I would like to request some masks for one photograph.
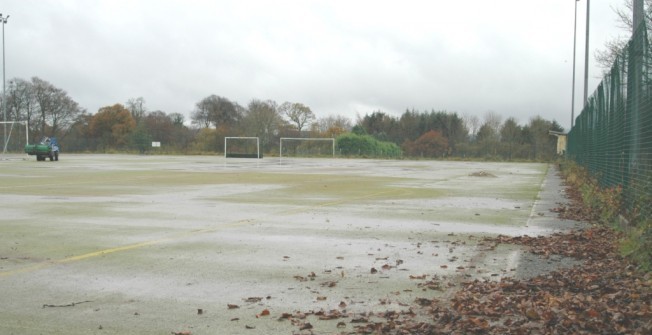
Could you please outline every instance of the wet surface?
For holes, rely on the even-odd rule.
[[[406,310],[417,297],[448,297],[461,281],[474,278],[527,277],[574,264],[566,259],[541,260],[523,252],[516,246],[489,247],[481,242],[484,236],[501,234],[534,236],[573,227],[574,223],[560,221],[548,210],[564,199],[555,171],[544,164],[322,159],[252,160],[199,156],[66,155],[58,162],[38,162],[21,159],[0,161],[0,289],[4,294],[0,307],[0,334],[168,334],[172,332],[247,334],[291,333],[297,329],[287,322],[275,320],[284,312],[339,309],[352,313],[380,310]],[[341,332],[334,323],[313,321],[315,334]],[[269,316],[259,314],[267,308]]]

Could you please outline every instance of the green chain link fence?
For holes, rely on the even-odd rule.
[[[568,157],[585,167],[605,188],[622,186],[624,212],[629,218],[639,222],[652,219],[652,54],[648,37],[648,31],[645,25],[641,25],[627,46],[618,57],[613,66],[588,101],[568,135],[568,144],[567,151]]]

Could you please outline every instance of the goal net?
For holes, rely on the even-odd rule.
[[[279,148],[280,158],[297,157],[335,157],[335,138],[281,138]]]
[[[260,150],[260,141],[258,137],[224,137],[224,158],[262,158]]]
[[[25,145],[29,143],[29,138],[27,122],[23,121],[0,121],[0,145],[2,149],[1,151],[3,155],[8,154],[23,154]]]

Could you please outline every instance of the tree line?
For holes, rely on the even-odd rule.
[[[188,121],[183,114],[148,110],[144,99],[140,97],[100,108],[96,113],[90,113],[69,97],[65,91],[35,76],[32,80],[14,79],[9,82],[6,97],[8,120],[29,121],[30,138],[35,139],[45,136],[57,136],[65,152],[146,152],[151,151],[186,154],[223,152],[224,137],[245,136],[260,137],[261,150],[268,154],[277,154],[280,137],[335,137],[339,154],[350,156],[374,156],[438,158],[445,157],[466,157],[470,158],[548,160],[556,155],[556,139],[548,134],[549,130],[564,131],[557,123],[538,116],[531,119],[528,124],[520,125],[514,117],[503,120],[497,113],[487,112],[482,120],[476,116],[461,116],[454,112],[407,110],[398,117],[379,110],[359,117],[355,121],[340,115],[318,118],[308,105],[298,102],[284,102],[280,104],[272,100],[253,99],[245,106],[219,95],[211,95],[197,101]],[[152,142],[161,142],[161,148],[152,149]]]

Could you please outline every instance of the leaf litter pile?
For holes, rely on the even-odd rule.
[[[486,279],[464,282],[451,299],[435,299],[417,298],[413,304],[400,311],[390,310],[384,312],[346,313],[346,304],[340,306],[340,310],[311,312],[283,313],[278,321],[288,321],[298,327],[299,334],[324,333],[316,331],[311,323],[307,321],[310,316],[325,320],[336,320],[338,329],[346,331],[339,334],[652,334],[652,279],[650,274],[641,273],[618,253],[618,233],[606,227],[594,226],[587,229],[536,237],[523,236],[517,237],[498,236],[484,239],[487,244],[516,244],[525,246],[531,252],[545,259],[551,256],[561,255],[581,261],[580,265],[555,271],[528,279],[520,280],[505,276],[498,281]],[[572,213],[572,219],[591,219],[581,215],[584,210],[576,208],[579,202],[568,192],[573,205],[554,210],[563,218],[565,213]]]

